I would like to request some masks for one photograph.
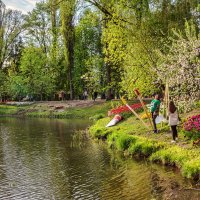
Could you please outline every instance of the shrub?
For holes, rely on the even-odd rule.
[[[89,129],[90,132],[93,137],[97,137],[98,138],[102,136],[107,136],[110,132],[111,134],[111,129],[109,129],[105,128],[106,124],[108,123],[110,119],[108,118],[103,118],[105,119],[101,119],[97,121],[98,122],[94,124],[96,125],[91,126]]]
[[[108,139],[108,143],[109,147],[114,147],[118,150],[122,151],[127,150],[132,143],[135,142],[136,138],[134,136],[127,134],[126,134],[121,131],[116,131],[115,133],[115,131],[110,135],[109,135]]]
[[[190,156],[187,152],[187,150],[183,150],[182,148],[176,146],[174,147],[168,148],[166,149],[162,149],[151,156],[150,159],[152,161],[160,161],[164,164],[177,165],[175,166],[181,167],[185,161],[186,162],[190,157]]]
[[[131,154],[138,154],[143,155],[148,157],[149,156],[154,152],[156,152],[159,148],[159,146],[157,142],[152,141],[145,139],[140,139],[135,143],[131,144],[131,145],[128,150],[129,150],[130,155]]]
[[[200,138],[200,114],[193,116],[188,119],[184,124],[184,130],[182,131],[184,135],[188,137],[189,138],[196,139]]]
[[[183,34],[179,32],[175,31],[173,36],[168,39],[171,41],[171,45],[167,46],[168,50],[168,54],[160,54],[160,65],[158,65],[159,68],[158,75],[164,82],[167,76],[170,89],[171,89],[171,96],[175,102],[178,108],[179,112],[183,111],[184,112],[190,111],[193,107],[195,102],[199,100],[199,94],[200,86],[198,76],[199,78],[199,67],[200,63],[199,54],[199,48],[200,44],[199,35],[196,28],[194,24],[190,21],[185,23],[185,30]]]
[[[181,169],[183,175],[188,178],[192,178],[196,177],[199,178],[200,172],[200,157],[197,159],[193,159],[186,162],[183,167],[182,170]]]
[[[130,144],[136,140],[136,138],[134,136],[126,134],[121,134],[116,141],[116,148],[119,150],[123,150],[123,151],[129,148]]]

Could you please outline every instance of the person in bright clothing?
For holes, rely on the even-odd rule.
[[[171,126],[172,134],[172,139],[173,137],[172,143],[176,142],[178,139],[177,129],[177,125],[179,121],[179,118],[176,106],[175,106],[173,101],[170,101],[169,106],[169,125]]]
[[[151,110],[152,119],[154,127],[154,133],[158,133],[158,132],[155,120],[157,119],[155,118],[159,115],[160,103],[159,95],[157,94],[153,97],[155,98],[151,101],[150,112]]]

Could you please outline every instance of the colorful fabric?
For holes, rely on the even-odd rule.
[[[125,105],[126,106],[121,106],[117,108],[111,110],[110,113],[113,114],[118,114],[124,112],[130,112],[129,108]],[[141,103],[137,103],[137,104],[130,105],[131,108],[135,110],[136,110],[142,107],[142,104]]]

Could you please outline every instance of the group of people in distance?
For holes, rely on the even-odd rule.
[[[83,100],[87,100],[88,96],[88,94],[87,90],[84,90],[83,95]],[[97,98],[98,94],[99,93],[95,91],[92,96],[92,99],[95,101]]]
[[[179,118],[177,109],[173,101],[170,101],[169,104],[168,112],[169,122],[170,128],[171,126],[172,136],[173,140],[170,142],[175,143],[177,141],[178,141],[177,127],[178,121],[179,123]],[[156,94],[151,102],[151,106],[150,109],[153,123],[154,129],[154,133],[158,133],[158,130],[156,124],[156,118],[158,117],[159,113],[160,104],[161,102],[158,94]]]

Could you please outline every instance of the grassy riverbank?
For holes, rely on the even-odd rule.
[[[14,115],[18,112],[19,108],[17,106],[5,105],[0,105],[0,115]]]
[[[99,119],[107,115],[108,110],[112,107],[110,102],[101,101],[101,100],[95,102],[93,101],[88,100],[86,101],[74,101],[52,102],[37,102],[33,104],[29,105],[0,105],[0,115],[3,116],[14,116],[29,117],[50,118],[86,118],[95,119],[93,120]]]
[[[134,117],[131,117],[118,124],[119,125],[113,127],[105,128],[106,125],[111,119],[109,117],[98,120],[96,124],[90,127],[90,131],[91,135],[95,138],[106,140],[109,147],[122,151],[127,155],[132,156],[139,156],[146,157],[150,161],[161,163],[165,165],[174,166],[178,168],[184,177],[196,179],[198,180],[200,177],[200,147],[194,147],[191,140],[186,139],[180,132],[179,135],[179,142],[175,144],[171,144],[171,138],[172,140],[171,132],[168,125],[159,126],[160,131],[158,134],[154,134],[151,130],[150,133],[145,127],[141,126],[141,122]],[[192,112],[194,113],[199,113],[200,109]],[[190,114],[186,114],[187,117]],[[181,128],[179,127],[179,133]]]
[[[171,138],[172,140],[171,132],[168,125],[159,126],[160,131],[159,134],[154,134],[141,125],[141,122],[134,117],[126,117],[131,115],[129,114],[125,116],[125,120],[120,123],[116,126],[108,128],[105,128],[106,124],[112,119],[106,116],[108,111],[116,102],[111,102],[99,101],[95,102],[91,101],[68,101],[64,102],[45,102],[35,103],[31,105],[22,105],[18,106],[8,105],[0,105],[0,116],[15,116],[32,117],[55,118],[88,118],[98,120],[94,125],[90,127],[90,133],[95,138],[106,140],[109,147],[122,151],[127,155],[134,156],[141,156],[145,157],[150,161],[161,163],[163,164],[177,167],[185,177],[199,179],[200,177],[200,147],[193,147],[191,140],[186,139],[183,134],[179,134],[179,142],[175,144],[171,144]],[[198,108],[190,113],[184,114],[183,118],[200,113],[200,108]],[[179,127],[179,133],[181,128]]]

